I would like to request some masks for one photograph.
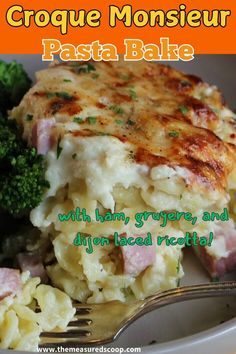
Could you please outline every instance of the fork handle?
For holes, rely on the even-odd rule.
[[[180,302],[188,300],[204,298],[212,297],[229,296],[236,296],[236,281],[225,281],[227,282],[213,283],[196,285],[179,287],[177,288],[168,290],[151,296],[147,298],[142,307],[141,311],[141,315],[142,315],[150,311],[173,303]]]

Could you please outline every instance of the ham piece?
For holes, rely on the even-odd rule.
[[[34,125],[32,129],[32,144],[37,150],[38,154],[44,155],[49,151],[53,144],[52,129],[55,125],[55,121],[54,117],[49,119],[41,119],[37,121]]]
[[[229,220],[224,222],[217,222],[213,228],[213,233],[214,235],[213,244],[214,242],[218,243],[218,250],[222,255],[220,256],[211,252],[210,247],[209,248],[198,245],[195,249],[196,253],[200,259],[202,263],[212,277],[218,277],[222,276],[226,273],[236,269],[236,231],[235,226],[233,220]]]
[[[145,245],[141,246],[137,245],[133,245],[121,246],[120,249],[122,254],[123,262],[123,266],[124,272],[125,274],[129,274],[133,276],[137,276],[139,274],[149,266],[154,263],[156,256],[156,249],[154,244],[147,246]],[[143,235],[139,235],[137,236],[131,236],[135,238],[138,237],[144,237]]]
[[[7,268],[0,268],[0,300],[10,295],[16,295],[16,294],[21,288],[21,283],[20,274],[19,270]]]
[[[22,272],[27,271],[31,272],[30,273],[31,277],[40,277],[40,278],[43,283],[47,283],[48,281],[47,273],[43,264],[42,258],[40,254],[38,253],[19,253],[16,258],[20,268]]]

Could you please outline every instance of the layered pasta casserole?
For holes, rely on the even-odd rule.
[[[143,62],[119,62],[73,63],[56,63],[36,74],[37,82],[24,97],[20,104],[11,111],[10,119],[15,119],[23,131],[23,138],[46,158],[46,178],[50,186],[46,191],[42,201],[30,214],[31,223],[40,231],[40,237],[31,248],[36,252],[44,243],[48,245],[40,266],[46,275],[48,284],[40,284],[40,274],[24,267],[25,273],[7,275],[8,270],[1,271],[4,279],[17,278],[19,286],[8,286],[0,303],[0,347],[7,348],[28,349],[37,348],[40,331],[64,329],[75,313],[71,300],[90,303],[100,303],[116,300],[124,302],[145,298],[157,292],[178,286],[179,279],[184,275],[181,263],[184,244],[172,246],[155,243],[153,237],[171,235],[177,238],[194,231],[201,235],[208,235],[213,230],[214,236],[211,246],[195,246],[195,252],[212,276],[220,276],[236,267],[236,232],[234,223],[236,178],[236,116],[225,104],[221,93],[215,86],[211,86],[194,76],[182,73],[168,66]],[[143,212],[188,212],[199,218],[195,225],[182,219],[169,221],[164,229],[159,222],[149,217],[139,229],[135,224],[135,214]],[[152,245],[116,247],[113,238],[115,232],[124,237],[145,237],[149,232],[153,238]],[[85,246],[75,246],[74,241],[78,232],[83,237],[109,237],[109,244],[94,246],[93,253],[88,253]],[[225,207],[229,212],[229,220],[225,222],[216,220],[206,223],[200,221],[204,211],[222,213]],[[100,215],[123,212],[131,221],[126,224],[121,220],[97,222],[94,215],[97,208]],[[57,216],[72,213],[77,208],[91,216],[91,220],[60,220]],[[35,312],[39,305],[41,312]]]

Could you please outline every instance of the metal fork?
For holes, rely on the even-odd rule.
[[[123,303],[118,301],[114,301],[102,304],[87,304],[75,303],[76,311],[75,319],[70,322],[66,330],[62,332],[43,332],[41,335],[40,347],[44,347],[73,346],[73,347],[87,345],[102,345],[113,341],[134,321],[148,312],[173,303],[180,302],[193,299],[197,299],[210,297],[231,296],[236,295],[236,281],[227,281],[229,282],[213,283],[180,287],[155,294],[143,300],[137,301],[130,303]]]

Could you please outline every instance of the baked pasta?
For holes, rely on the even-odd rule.
[[[47,166],[46,177],[50,185],[41,204],[32,211],[30,217],[32,224],[40,230],[42,240],[49,240],[53,247],[53,260],[47,267],[47,273],[53,286],[57,287],[74,299],[84,302],[99,303],[113,300],[128,301],[144,298],[156,292],[177,286],[178,280],[183,274],[181,263],[183,246],[154,245],[146,247],[116,247],[112,241],[114,232],[127,237],[146,234],[183,236],[186,231],[206,235],[213,230],[215,236],[211,247],[196,247],[197,253],[211,275],[221,275],[236,267],[236,232],[233,219],[236,211],[234,193],[236,186],[235,115],[224,103],[222,95],[216,87],[203,82],[195,76],[182,73],[168,66],[141,62],[132,63],[121,60],[117,62],[75,63],[56,63],[36,74],[37,82],[25,96],[19,106],[12,110],[11,115],[23,129],[23,136],[30,146],[35,146],[39,154],[44,154]],[[174,211],[190,212],[200,218],[204,211],[221,213],[224,208],[229,209],[230,219],[224,224],[218,221],[206,223],[198,221],[194,226],[184,220],[172,221],[163,229],[158,222],[149,219],[138,230],[134,221],[135,214],[146,210],[151,212]],[[93,253],[88,254],[84,247],[75,247],[73,242],[78,232],[83,236],[106,237],[111,241],[108,245],[95,247]],[[132,221],[125,225],[121,220],[98,223],[93,215],[96,208],[102,216],[107,212],[124,212]],[[78,207],[92,216],[91,222],[69,220],[62,223],[58,218],[58,214],[67,214]]]

